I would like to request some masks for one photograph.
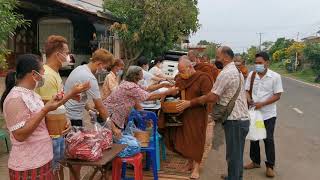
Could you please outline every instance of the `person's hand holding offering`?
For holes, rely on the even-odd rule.
[[[73,87],[71,91],[72,100],[73,99],[79,101],[80,101],[80,93],[85,91],[89,90],[91,86],[89,81],[88,81],[84,83],[79,83],[74,86]]]

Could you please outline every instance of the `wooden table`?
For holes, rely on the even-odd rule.
[[[69,169],[71,173],[72,173],[76,180],[80,180],[80,177],[77,176],[74,169],[73,170],[73,166],[90,166],[94,168],[94,172],[90,175],[89,179],[92,180],[95,176],[98,171],[100,171],[102,175],[101,178],[107,180],[108,175],[107,173],[108,169],[111,165],[112,160],[128,145],[118,144],[113,144],[111,149],[109,149],[103,152],[103,155],[101,159],[97,161],[92,162],[90,161],[81,160],[71,159],[65,159],[59,162],[62,164],[66,165]]]

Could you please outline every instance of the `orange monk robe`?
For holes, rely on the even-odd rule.
[[[208,74],[213,81],[214,82],[215,82],[218,75],[220,71],[214,64],[208,63],[197,63],[194,67],[196,71],[200,71]]]
[[[208,114],[206,105],[197,104],[192,101],[194,99],[210,92],[212,88],[212,82],[208,74],[198,71],[197,71],[188,79],[183,79],[178,75],[175,80],[176,80],[176,86],[181,90],[185,90],[186,100],[191,100],[191,107],[185,110],[180,117],[181,117],[183,124],[182,126],[174,127],[165,127],[164,124],[165,119],[162,112],[160,115],[159,120],[159,126],[160,132],[164,135],[165,139],[166,145],[170,150],[177,152],[183,156],[187,158],[195,161],[199,163],[201,162],[204,151],[206,135],[207,124],[208,118]]]

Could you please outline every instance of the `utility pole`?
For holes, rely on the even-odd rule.
[[[294,70],[297,71],[297,68],[299,64],[298,59],[298,53],[296,50],[295,57],[295,63]],[[299,33],[298,31],[296,41],[299,42]]]
[[[262,34],[264,34],[260,32],[258,33],[259,35],[259,51],[261,51],[262,39]]]

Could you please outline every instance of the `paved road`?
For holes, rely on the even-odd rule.
[[[277,176],[273,179],[280,180],[320,180],[320,102],[320,88],[315,87],[287,78],[283,78],[283,83],[285,91],[278,105],[278,112],[279,116],[277,123],[275,135],[276,145],[276,170]],[[203,180],[212,180],[219,179],[220,175],[225,172],[225,154],[224,147],[220,147],[219,151],[211,151],[201,178]],[[265,167],[263,164],[262,168],[245,172],[244,180],[258,180],[267,179],[265,176]],[[249,142],[246,146],[245,162],[249,162]],[[262,142],[261,145],[264,147]]]

